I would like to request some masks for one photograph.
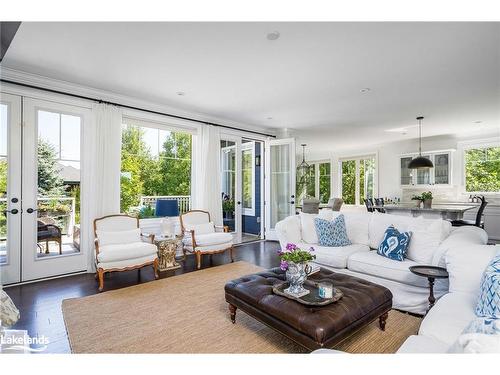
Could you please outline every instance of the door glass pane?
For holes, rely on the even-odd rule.
[[[430,184],[430,180],[431,170],[430,168],[426,168],[424,169],[417,169],[417,184],[421,185],[422,184]],[[426,158],[430,158],[430,155],[421,155]]]
[[[270,168],[271,172],[270,181],[270,208],[271,214],[270,223],[270,227],[274,228],[276,223],[290,215],[291,215],[291,207],[290,203],[291,199],[291,194],[290,177],[291,172],[290,157],[290,145],[285,144],[281,145],[272,145],[270,148]]]
[[[37,247],[36,252],[38,258],[72,254],[80,252],[80,138],[81,118],[77,116],[37,110],[38,139],[37,156],[38,187],[37,194]]]
[[[449,184],[449,154],[436,154],[435,157],[434,169],[435,179],[435,184]]]
[[[342,176],[342,198],[345,204],[355,204],[356,179],[356,160],[347,160],[341,162]]]
[[[8,145],[7,140],[8,133],[7,129],[8,119],[8,106],[4,104],[0,104],[0,264],[7,264],[7,216],[3,213],[7,208],[7,189],[8,165],[7,152],[8,154],[7,145]]]
[[[242,152],[242,193],[243,209],[253,209],[253,183],[252,179],[253,171],[253,149],[243,149]]]
[[[404,157],[400,159],[401,167],[400,165],[401,171],[401,185],[411,185],[412,183],[412,172],[408,167],[408,166],[412,159],[412,157]]]
[[[221,143],[221,176],[223,215],[223,224],[228,227],[231,232],[235,231],[235,198],[236,186],[235,188],[236,180],[236,147],[235,142],[222,140]]]
[[[319,195],[320,203],[327,203],[330,198],[331,190],[330,182],[331,180],[331,163],[319,163]]]

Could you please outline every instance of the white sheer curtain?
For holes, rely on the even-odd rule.
[[[220,133],[219,128],[211,125],[203,125],[198,132],[196,139],[193,143],[193,159],[195,162],[192,177],[192,208],[209,211],[212,220],[217,225],[222,225],[223,220],[222,209],[221,184],[220,149]]]
[[[101,216],[120,213],[120,185],[121,151],[121,129],[122,117],[121,110],[115,106],[104,104],[94,104],[92,110],[93,122],[84,126],[83,137],[82,183],[81,200],[81,245],[85,246],[88,256],[88,272],[95,272],[94,257],[94,243],[93,220]]]

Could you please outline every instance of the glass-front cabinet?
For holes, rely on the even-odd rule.
[[[418,155],[416,154],[400,156],[400,183],[402,186],[425,185],[447,185],[451,184],[451,155],[452,151],[440,151],[438,152],[432,152],[421,155],[428,158],[434,163],[434,168],[417,170],[412,170],[408,168],[410,161]]]

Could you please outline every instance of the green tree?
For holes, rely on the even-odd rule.
[[[0,197],[5,197],[7,192],[7,160],[3,158],[1,159],[0,160]]]
[[[492,148],[476,149],[471,149],[466,151],[466,164],[465,168],[466,174],[466,191],[471,192],[500,192],[500,147],[490,147]]]
[[[356,176],[356,160],[348,160],[342,162],[342,198],[345,204],[355,204]]]
[[[60,168],[57,162],[57,155],[54,146],[42,138],[39,138],[38,143],[38,194],[41,196],[61,195],[64,190],[64,184],[63,179],[59,176]]]
[[[192,149],[191,135],[182,133],[171,133],[163,144],[163,149],[159,157],[159,163],[158,174],[155,178],[155,187],[159,195],[190,195],[191,167],[191,147]]]

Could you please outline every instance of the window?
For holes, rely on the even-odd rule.
[[[297,202],[299,205],[304,197],[315,197],[320,200],[320,203],[328,203],[331,192],[331,162],[316,162],[310,164],[310,168],[305,171],[301,169],[297,169],[296,180],[296,186]]]
[[[139,217],[147,217],[154,216],[153,210],[157,199],[161,197],[165,199],[176,199],[179,204],[180,213],[190,210],[191,153],[192,143],[192,137],[190,133],[177,132],[160,128],[153,123],[144,123],[145,126],[137,125],[135,121],[124,119],[122,130],[121,175],[121,211],[139,215]]]
[[[318,186],[319,192],[318,192],[320,203],[327,203],[330,198],[331,192],[331,188],[330,184],[331,178],[331,165],[328,161],[328,163],[320,163],[318,167],[319,171],[319,182]]]
[[[254,160],[255,146],[254,142],[246,142],[242,144],[242,192],[243,214],[245,215],[254,216],[255,214],[254,200],[255,184],[255,165]]]
[[[373,198],[375,194],[375,158],[370,156],[351,159],[340,160],[341,187],[342,191],[342,198],[345,204],[351,204],[362,205],[365,198]]]
[[[494,147],[474,148],[465,150],[465,182],[466,192],[500,192],[500,146]]]

